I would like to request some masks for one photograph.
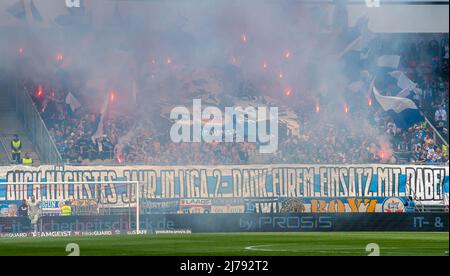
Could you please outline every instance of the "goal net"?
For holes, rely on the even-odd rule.
[[[140,201],[141,193],[138,181],[123,181],[93,182],[28,182],[0,183],[0,235],[23,235],[27,234],[40,235],[62,235],[133,234],[140,233]]]

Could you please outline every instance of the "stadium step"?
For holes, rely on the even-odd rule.
[[[14,134],[18,134],[23,143],[22,148],[22,156],[27,152],[29,152],[34,161],[34,165],[40,165],[39,157],[35,150],[31,141],[26,133],[20,120],[16,115],[15,111],[4,110],[0,109],[0,165],[7,165],[11,164],[12,159],[10,149],[10,142]]]
[[[14,104],[10,101],[8,100],[8,96],[6,92],[4,90],[0,90],[0,94],[1,98],[0,103],[0,111],[14,111],[15,109],[15,108]]]

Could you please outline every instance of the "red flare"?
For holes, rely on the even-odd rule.
[[[64,55],[62,53],[58,53],[56,57],[56,61],[58,62],[62,62],[64,58]]]
[[[24,49],[25,48],[21,47],[19,49],[19,54],[22,55],[24,54]]]
[[[117,98],[115,92],[111,92],[110,97],[110,102],[115,102]]]
[[[285,96],[289,96],[288,97],[292,95],[292,91],[291,88],[287,88],[285,91]]]
[[[119,163],[123,163],[124,161],[123,156],[122,155],[118,155],[117,158],[117,162]]]
[[[171,64],[172,62],[171,58],[169,56],[166,61],[167,64]]]
[[[38,87],[36,94],[37,97],[42,97],[44,93],[43,94],[43,89],[41,84],[39,84]]]
[[[247,37],[245,33],[244,32],[241,36],[241,38],[243,42],[247,42]]]
[[[289,52],[291,51],[287,50],[285,51],[285,55],[284,55],[286,59],[290,58],[291,53]]]
[[[316,113],[319,113],[320,111],[320,105],[318,104],[316,104],[315,109]]]
[[[263,69],[267,69],[268,65],[266,62],[263,62],[263,66],[262,64]]]
[[[349,108],[348,105],[345,105],[344,108],[344,112],[347,113],[349,112]]]
[[[372,106],[372,99],[370,98],[368,98],[368,106]]]
[[[284,74],[280,72],[278,76],[280,80],[281,79],[285,76],[282,75]]]

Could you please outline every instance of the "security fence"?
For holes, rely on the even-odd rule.
[[[24,87],[21,87],[17,82],[8,86],[8,91],[10,98],[14,100],[15,110],[31,140],[40,157],[41,162],[45,164],[53,164],[58,165],[62,164],[62,159],[53,138],[50,134],[37,109],[33,102],[32,98]]]

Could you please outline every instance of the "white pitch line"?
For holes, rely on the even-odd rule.
[[[261,245],[251,246],[245,247],[245,250],[262,251],[292,251],[292,250],[281,249],[277,250],[267,249],[260,249],[257,247],[266,247],[275,246],[279,244],[275,244],[273,245]]]
[[[336,250],[322,250],[318,251],[313,249],[300,248],[294,249],[277,249],[259,248],[262,247],[268,247],[280,245],[281,244],[271,244],[267,245],[261,245],[249,246],[245,247],[245,250],[257,251],[276,252],[305,252],[305,251],[325,253],[337,252],[344,253],[355,253],[355,251],[359,250],[363,251],[363,249],[355,247],[339,248],[334,249]],[[399,249],[399,247],[384,247],[384,249]],[[344,250],[353,250],[351,251],[342,251]]]

